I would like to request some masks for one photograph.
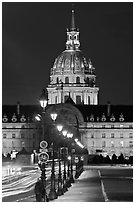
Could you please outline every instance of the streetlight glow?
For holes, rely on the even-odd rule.
[[[62,133],[64,137],[67,135],[67,131],[65,130],[63,130]]]
[[[57,117],[57,113],[52,113],[50,114],[53,121],[55,121]]]
[[[57,125],[57,128],[59,132],[61,132],[63,128],[63,126],[61,125]]]
[[[44,90],[43,88],[42,93],[39,100],[40,102],[41,107],[42,107],[44,110],[47,105],[48,99],[46,91],[45,93],[45,88]]]
[[[75,141],[78,146],[80,146],[83,150],[84,147],[78,139],[76,137]]]
[[[67,133],[67,138],[72,138],[73,137],[73,133]]]
[[[41,115],[40,114],[37,114],[36,113],[35,118],[37,121],[41,121]]]

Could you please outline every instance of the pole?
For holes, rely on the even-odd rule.
[[[70,182],[73,183],[74,183],[73,172],[73,161],[72,163],[73,157],[73,149],[71,149],[71,169]]]
[[[68,165],[67,178],[68,178],[67,183],[67,187],[71,187],[70,176],[70,164],[71,160],[69,158],[68,161]],[[69,154],[68,155],[69,157]]]
[[[58,180],[58,189],[57,194],[58,196],[63,195],[62,183],[62,179],[61,168],[61,158],[60,149],[59,147],[58,152],[59,165],[59,169]]]
[[[43,125],[42,123],[43,132],[43,136],[42,137],[44,141],[45,139],[45,108],[43,108],[42,117],[42,119],[43,123],[42,121]]]
[[[47,198],[46,189],[46,172],[45,174],[46,170],[46,167],[44,162],[42,165],[41,163],[41,168],[40,166],[42,173],[41,174],[41,178],[43,186],[43,190],[42,194],[44,202],[47,202]]]
[[[44,190],[43,191],[43,198],[44,202],[47,202],[46,185],[46,166],[44,162],[41,166],[41,171],[42,171],[41,175],[41,179],[42,181]],[[45,108],[43,108],[42,116],[43,128],[43,140],[45,140]]]
[[[64,158],[64,169],[63,182],[63,190],[65,193],[68,189],[67,190],[66,177],[66,157],[65,144],[65,137],[64,139],[64,156],[63,154]]]
[[[52,169],[51,173],[52,171],[51,176],[51,188],[49,194],[49,199],[52,200],[56,199],[57,197],[57,195],[55,187],[55,167],[54,154],[54,144],[53,146],[53,152],[52,150],[53,155],[51,156],[53,156],[52,163]]]

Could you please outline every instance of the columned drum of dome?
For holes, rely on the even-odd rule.
[[[71,27],[70,29],[67,29],[67,33],[66,50],[65,50],[56,58],[52,68],[51,69],[50,79],[50,83],[48,86],[48,96],[49,100],[48,103],[50,104],[63,103],[69,94],[70,92],[70,95],[75,104],[88,104],[97,105],[98,103],[98,93],[99,89],[96,85],[96,80],[95,69],[92,64],[90,59],[87,59],[86,57],[80,49],[79,33],[79,29],[75,27],[74,10],[72,10],[72,14]]]

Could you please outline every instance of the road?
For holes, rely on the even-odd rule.
[[[120,202],[124,202],[133,201],[133,169],[121,168],[114,168],[112,169],[103,169],[99,170],[99,175],[101,179],[101,183],[102,187],[104,193],[105,201],[111,201],[116,202],[114,201]]]
[[[30,166],[24,167],[14,166],[14,167],[10,165],[6,166],[8,167],[4,166],[3,171],[6,172],[10,172],[9,176],[5,173],[2,179],[2,201],[5,202],[27,202],[27,199],[35,198],[34,189],[35,184],[38,178],[40,177],[41,173],[39,168],[37,167],[39,166]],[[46,169],[47,185],[47,191],[49,191],[50,185],[51,167],[47,167]],[[57,175],[58,173],[58,167],[57,165],[55,169],[56,173]]]
[[[105,201],[114,202],[126,202],[133,201],[133,168],[130,166],[118,165],[114,166],[111,166],[107,165],[109,166],[96,166],[86,167],[86,169],[97,170],[101,181],[101,186],[104,198]]]
[[[105,201],[114,202],[122,202],[133,201],[133,168],[131,167],[107,166],[87,166],[85,167],[88,171],[88,169],[93,170],[98,172],[97,177],[97,179],[100,178],[101,183],[99,184],[103,194],[104,198]],[[35,201],[34,186],[35,183],[40,175],[40,171],[37,167],[28,167],[24,170],[20,172],[19,170],[15,172],[15,173],[9,176],[4,176],[2,180],[2,201],[5,202],[31,202]],[[51,169],[49,166],[46,170],[47,180],[47,193],[49,192],[50,186],[50,181]],[[58,166],[56,166],[56,171],[58,174]]]

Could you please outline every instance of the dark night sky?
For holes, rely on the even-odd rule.
[[[51,3],[44,2],[40,3],[35,2],[25,3],[17,2],[19,3],[12,2],[14,3],[2,3],[2,104],[16,104],[18,100],[22,104],[36,104],[42,88],[46,88],[49,83],[50,68],[52,67],[55,59],[65,48],[66,38],[66,28],[70,27],[71,19],[71,13],[72,3],[61,2]],[[100,89],[99,96],[99,104],[106,104],[108,100],[113,104],[132,104],[133,96],[133,14],[132,3],[103,2],[99,3],[85,2],[87,3],[76,2],[74,6],[75,10],[75,19],[76,25],[80,30],[80,35],[81,49],[91,60],[96,69],[97,81],[97,85]]]

